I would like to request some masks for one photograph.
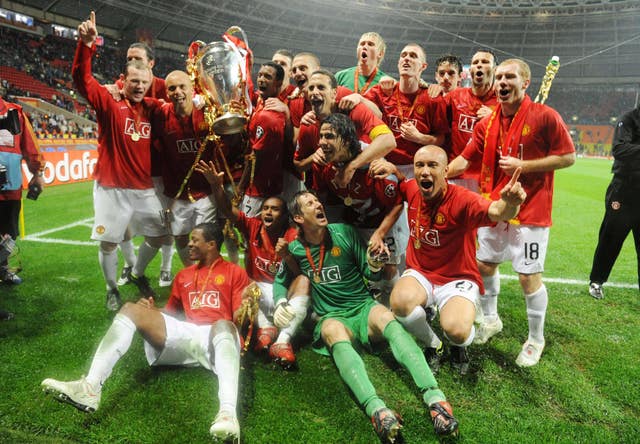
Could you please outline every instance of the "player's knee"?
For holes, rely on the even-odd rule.
[[[330,345],[336,342],[344,340],[350,340],[349,336],[344,325],[340,322],[336,320],[332,319],[327,319],[322,323],[321,330],[321,335],[323,340],[326,344]]]
[[[472,323],[465,323],[458,320],[441,320],[441,326],[443,331],[447,337],[453,343],[457,345],[463,344],[467,342],[472,331],[473,325]]]
[[[481,261],[477,261],[478,268],[481,275],[482,276],[493,276],[496,272],[497,268],[499,264],[494,263],[490,263]]]
[[[222,319],[213,323],[211,327],[211,337],[215,337],[217,335],[221,333],[226,333],[230,334],[235,338],[237,334],[237,330],[233,322],[226,320]]]
[[[426,298],[404,288],[399,288],[397,284],[391,292],[390,301],[391,309],[396,316],[404,317],[409,315],[417,306],[424,306],[426,303]]]
[[[542,273],[536,273],[534,274],[519,274],[519,281],[524,294],[531,294],[537,291],[542,285]]]
[[[114,251],[117,247],[117,244],[115,243],[105,241],[101,241],[100,244],[100,250],[104,253],[110,253]]]

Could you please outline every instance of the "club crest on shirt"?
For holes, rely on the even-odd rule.
[[[256,129],[256,139],[260,139],[263,136],[264,132],[263,128],[262,127],[258,125]]]
[[[613,201],[611,204],[611,208],[614,210],[619,210],[621,206],[620,202],[617,201]]]
[[[522,132],[522,136],[526,136],[531,133],[531,128],[528,124],[524,124],[523,127]]]
[[[394,197],[396,194],[396,188],[395,184],[389,184],[385,187],[384,192],[385,196],[390,197]]]
[[[437,214],[434,221],[436,225],[440,225],[444,224],[446,219],[444,215],[441,213],[437,213]]]
[[[423,115],[425,113],[426,109],[427,108],[423,105],[418,105],[415,110],[416,114],[421,115]]]
[[[337,257],[341,255],[341,251],[340,247],[336,246],[334,246],[331,250],[331,255],[335,257]]]
[[[102,225],[98,225],[95,230],[97,234],[101,234],[100,235],[104,234],[106,230],[104,226]]]
[[[225,276],[220,274],[215,276],[214,281],[216,285],[222,285],[225,281]]]

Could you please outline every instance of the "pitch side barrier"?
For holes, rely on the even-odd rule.
[[[98,158],[97,143],[97,139],[38,139],[40,150],[45,162],[43,177],[46,185],[58,185],[92,180],[93,176],[93,171]],[[23,187],[26,189],[32,176],[27,167],[26,163],[23,161],[22,165],[23,171]]]

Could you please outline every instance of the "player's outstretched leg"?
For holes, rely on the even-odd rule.
[[[84,376],[79,380],[66,382],[48,378],[41,383],[43,390],[47,393],[53,394],[56,400],[70,404],[79,410],[88,413],[94,412],[98,409],[101,396],[101,389],[95,387],[86,380]]]

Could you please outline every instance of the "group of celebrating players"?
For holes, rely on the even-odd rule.
[[[455,56],[442,57],[437,64],[435,85],[426,85],[420,76],[427,66],[424,48],[409,42],[399,55],[397,82],[378,69],[386,50],[382,37],[372,32],[363,34],[357,46],[357,66],[334,74],[322,69],[315,54],[278,51],[257,74],[254,109],[244,134],[208,140],[209,128],[187,72],[173,71],[164,80],[167,102],[150,97],[149,90],[162,91],[162,79],[153,78],[148,58],[130,55],[118,90],[100,85],[90,73],[97,32],[94,13],[79,26],[79,41],[72,72],[78,90],[96,110],[99,124],[99,160],[95,171],[93,239],[100,241],[99,259],[107,285],[107,307],[118,312],[98,348],[87,376],[76,381],[43,380],[44,390],[86,412],[98,409],[103,384],[138,330],[143,337],[149,365],[200,365],[218,374],[220,407],[209,433],[218,440],[239,442],[240,430],[236,412],[241,349],[245,316],[258,293],[254,352],[264,353],[288,370],[297,366],[292,340],[308,314],[315,319],[312,349],[333,359],[342,378],[371,421],[381,442],[401,442],[402,418],[376,394],[358,350],[385,340],[420,390],[437,435],[458,435],[458,422],[434,376],[445,356],[445,346],[430,325],[437,314],[453,367],[462,374],[469,372],[468,346],[485,343],[503,328],[496,306],[500,288],[499,263],[510,260],[519,277],[526,303],[529,335],[515,361],[521,367],[536,366],[544,348],[544,323],[548,297],[542,278],[551,217],[554,170],[572,165],[576,154],[567,128],[556,111],[529,99],[530,71],[524,60],[510,59],[498,64],[492,51],[481,49],[471,57],[471,88],[458,87],[462,66]],[[169,300],[162,311],[154,306],[154,293],[144,275],[145,267],[171,235],[185,268],[175,276]],[[117,247],[128,231],[146,236],[130,275],[145,297],[122,305],[117,288]],[[246,247],[244,269],[233,263],[237,256],[233,242],[226,242],[232,262],[221,258],[224,218],[240,231]],[[152,181],[151,152],[156,154],[160,180]]]

